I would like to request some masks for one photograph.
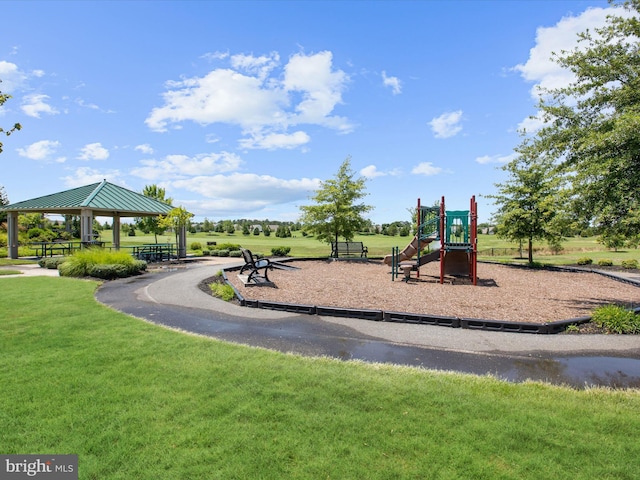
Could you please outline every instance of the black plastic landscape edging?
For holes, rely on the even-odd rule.
[[[227,278],[226,271],[238,271],[242,266],[234,266],[222,270],[222,275],[226,283],[232,287],[242,307],[257,308],[301,314],[352,318],[376,321],[433,325],[476,330],[517,333],[540,334],[555,334],[563,332],[571,325],[576,325],[591,322],[591,316],[578,317],[570,319],[543,323],[519,322],[483,319],[453,317],[369,309],[354,309],[338,307],[319,306],[281,302],[245,299]],[[597,273],[615,280],[640,286],[637,282],[601,271],[581,268],[552,266],[541,268],[556,271],[569,271],[577,273]],[[277,260],[282,263],[290,261],[304,261],[323,260],[316,258],[289,258]],[[522,265],[512,265],[495,262],[484,262],[519,268],[530,268]],[[640,314],[640,306],[633,311]]]

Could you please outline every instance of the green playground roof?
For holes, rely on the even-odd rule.
[[[110,183],[105,180],[102,182],[84,186],[0,207],[0,210],[25,213],[53,213],[65,215],[79,215],[83,209],[92,210],[94,215],[111,216],[115,215],[124,216],[149,216],[166,214],[174,207],[141,194]]]

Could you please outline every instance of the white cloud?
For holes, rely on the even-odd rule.
[[[99,142],[85,145],[81,150],[80,154],[77,158],[81,160],[105,160],[109,158],[109,151],[105,148]]]
[[[516,157],[515,153],[507,155],[495,155],[491,156],[487,155],[475,158],[475,161],[480,164],[505,164],[511,161]]]
[[[525,132],[528,134],[532,134],[536,132],[545,126],[545,124],[540,111],[537,115],[531,116],[526,118],[518,124],[518,131]]]
[[[6,94],[11,94],[21,87],[27,77],[22,71],[20,71],[17,65],[13,63],[5,61],[0,61],[0,80],[3,80],[0,84],[0,91]]]
[[[563,17],[556,25],[549,27],[539,27],[536,32],[535,46],[530,49],[529,57],[525,63],[516,65],[513,69],[520,74],[525,81],[532,82],[531,95],[535,102],[539,100],[541,94],[540,89],[554,89],[566,87],[575,80],[573,73],[569,70],[562,67],[552,60],[552,53],[560,54],[578,49],[585,48],[586,42],[578,43],[578,34],[587,30],[595,35],[595,29],[602,27],[606,24],[606,16],[613,13],[625,17],[630,15],[622,8],[610,7],[612,8],[590,8],[579,15]],[[542,125],[540,117],[533,119],[524,119],[519,126],[520,129],[526,129],[528,133],[535,133]]]
[[[43,94],[30,94],[23,97],[23,102],[21,108],[25,114],[31,117],[40,118],[40,114],[46,114],[52,115],[60,113],[56,109],[48,104],[47,101],[50,97]]]
[[[396,176],[400,174],[400,169],[394,169],[386,172],[378,170],[375,165],[370,165],[365,167],[360,170],[360,174],[364,177],[372,179],[373,178],[384,176]]]
[[[110,182],[126,188],[129,188],[124,180],[124,178],[118,169],[112,170],[99,170],[88,167],[81,167],[76,170],[70,175],[61,178],[68,189],[91,184],[101,182],[105,179]]]
[[[559,54],[563,51],[571,51],[578,47],[578,33],[603,26],[607,15],[612,13],[611,8],[590,8],[578,16],[568,16],[563,18],[555,25],[551,27],[538,27],[536,34],[536,43],[529,53],[529,57],[526,63],[514,66],[514,70],[518,71],[525,80],[536,83],[532,91],[532,96],[537,100],[536,86],[551,89],[563,87],[570,83],[575,78],[569,70],[563,68],[552,60],[552,53]]]
[[[429,123],[436,138],[449,138],[454,136],[462,130],[461,122],[463,113],[461,109],[457,111],[444,113],[438,117],[432,119]]]
[[[291,134],[281,133],[273,133],[264,135],[256,134],[250,138],[240,140],[240,147],[246,149],[265,149],[269,150],[284,149],[292,149],[306,144],[311,140],[308,134],[302,131],[298,131]]]
[[[145,121],[148,127],[156,131],[165,131],[169,128],[179,128],[182,122],[191,121],[204,125],[223,123],[240,126],[245,137],[241,142],[248,148],[290,148],[305,144],[310,140],[305,132],[287,133],[289,127],[302,124],[318,125],[334,129],[346,134],[354,128],[346,118],[333,115],[334,108],[342,102],[342,93],[349,78],[344,72],[333,68],[331,52],[322,52],[310,55],[300,54],[293,55],[282,69],[278,69],[280,56],[274,52],[267,56],[229,55],[230,68],[221,68],[213,70],[203,77],[197,77],[167,82],[167,90],[163,95],[164,105],[153,109]]]
[[[17,151],[20,156],[33,160],[47,162],[53,162],[62,163],[67,159],[63,157],[54,158],[57,150],[60,146],[60,142],[47,140],[43,140],[34,143],[24,148],[18,148]]]
[[[171,182],[171,187],[184,189],[198,194],[206,198],[203,202],[197,202],[203,204],[214,204],[219,208],[223,205],[232,210],[237,209],[239,203],[251,204],[256,209],[263,208],[269,205],[283,204],[308,199],[309,194],[318,189],[321,183],[320,179],[310,179],[306,178],[290,180],[282,179],[267,175],[234,173],[230,175],[200,176],[189,179],[180,180]]]
[[[142,144],[137,146],[133,148],[135,149],[133,150],[138,151],[146,155],[150,155],[154,153],[154,151],[152,147],[148,144]]]
[[[391,88],[393,95],[401,94],[402,90],[402,84],[400,80],[395,76],[387,77],[386,73],[384,70],[382,73],[383,85]]]
[[[242,163],[242,159],[235,154],[226,152],[218,153],[201,154],[191,157],[184,155],[169,155],[162,160],[143,160],[139,163],[143,166],[132,169],[130,174],[149,180],[184,178],[186,176],[198,176],[229,172],[237,170]]]
[[[272,70],[276,68],[280,59],[277,52],[273,52],[268,56],[263,56],[257,57],[250,55],[237,54],[230,57],[232,67],[238,70],[242,70],[250,74],[253,74],[262,80],[266,78]]]
[[[412,169],[412,174],[416,174],[428,176],[433,176],[442,173],[442,168],[433,166],[432,162],[423,162],[418,165]]]

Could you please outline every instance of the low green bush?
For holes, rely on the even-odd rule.
[[[582,257],[578,259],[577,259],[576,263],[579,265],[590,265],[594,262],[593,261],[591,258],[587,257]]]
[[[63,263],[67,260],[67,257],[51,257],[47,258],[42,258],[37,262],[41,268],[52,269],[58,269],[59,265]]]
[[[209,256],[211,252],[210,251],[209,249],[203,249],[202,251],[202,255],[205,256]]]
[[[233,250],[229,252],[229,256],[237,258],[242,257],[242,252],[239,250]]]
[[[230,251],[227,249],[220,249],[222,250],[218,250],[218,256],[223,257],[229,257]]]
[[[602,259],[598,260],[598,265],[601,266],[611,266],[613,265],[613,261],[609,259]]]
[[[227,251],[239,250],[241,249],[241,245],[232,243],[221,243],[214,246],[214,248],[218,250],[229,250]]]
[[[638,261],[634,259],[629,259],[627,260],[623,260],[621,264],[623,268],[628,269],[638,269],[639,267]]]
[[[209,284],[213,295],[225,301],[230,301],[235,297],[235,293],[234,289],[230,285],[216,282],[216,283]]]
[[[592,321],[601,328],[605,328],[609,333],[626,334],[636,334],[640,333],[640,316],[636,315],[634,312],[617,305],[606,305],[595,309],[592,316]]]
[[[96,264],[94,265],[90,265],[87,270],[87,274],[92,277],[108,280],[112,280],[118,278],[124,278],[130,275],[128,269],[125,265],[119,264]]]
[[[215,257],[219,256],[219,250],[214,249],[210,251],[210,255]]]
[[[192,251],[198,250],[202,250],[202,244],[199,242],[192,242],[190,245],[190,250],[194,250]]]
[[[291,247],[285,246],[278,246],[280,247],[275,247],[271,249],[271,251],[272,255],[277,256],[287,256],[291,250]]]

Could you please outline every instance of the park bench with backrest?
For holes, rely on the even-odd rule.
[[[251,251],[243,248],[241,250],[245,264],[240,270],[239,275],[241,275],[246,272],[250,272],[248,274],[247,283],[255,283],[270,282],[268,278],[268,270],[273,268],[274,266],[270,260],[265,258],[261,259],[251,253]],[[260,270],[262,270],[262,275],[260,274]]]
[[[331,256],[335,258],[339,258],[340,256],[353,257],[366,257],[368,253],[368,248],[362,244],[364,242],[332,242],[332,252]]]

